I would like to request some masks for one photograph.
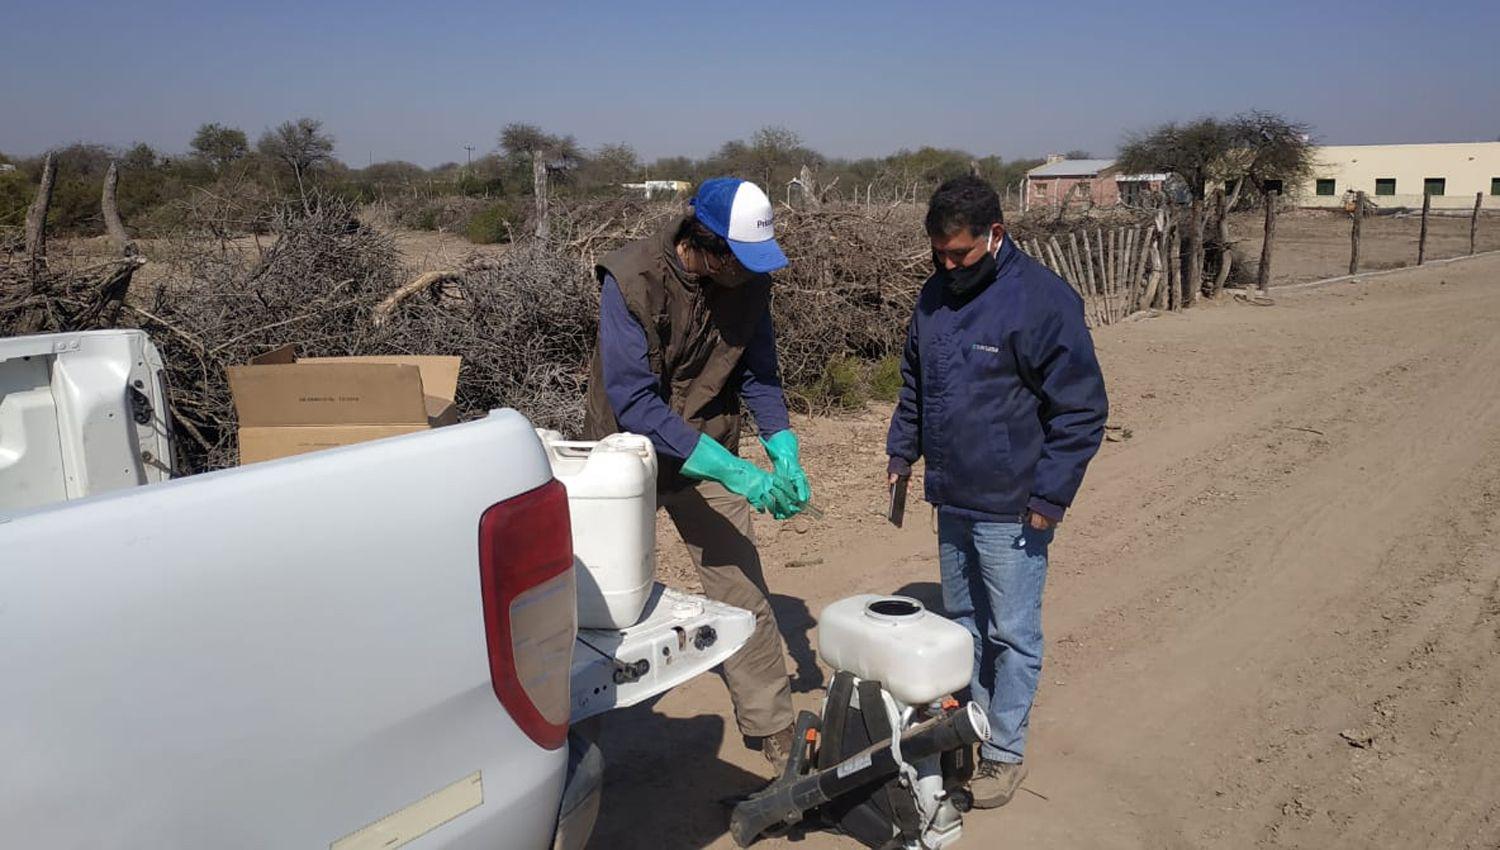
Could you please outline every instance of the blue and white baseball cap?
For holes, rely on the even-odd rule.
[[[774,238],[772,203],[764,192],[753,183],[736,178],[720,177],[703,182],[691,202],[696,218],[711,231],[726,240],[738,261],[752,272],[767,273],[786,267],[789,262]]]

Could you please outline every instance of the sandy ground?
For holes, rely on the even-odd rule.
[[[1033,718],[1028,783],[1008,808],[968,815],[963,847],[1500,847],[1500,540],[1500,256],[1349,283],[1279,294],[1273,307],[1232,302],[1106,329],[1097,334],[1119,440],[1105,444],[1054,547],[1046,600],[1047,660]],[[799,422],[824,521],[759,525],[766,571],[787,642],[797,707],[816,708],[826,673],[817,663],[815,613],[849,593],[900,591],[936,602],[936,544],[927,510],[914,506],[905,529],[894,530],[880,518],[884,410],[859,419]],[[723,682],[705,675],[654,703],[611,714],[604,732],[607,789],[592,848],[720,848],[732,846],[717,798],[758,787],[768,770],[735,731]],[[851,840],[816,832],[759,846],[856,847]],[[664,530],[663,575],[684,576],[682,547]]]
[[[1347,274],[1349,265],[1351,220],[1346,213],[1309,210],[1287,210],[1280,214],[1272,261],[1272,285],[1311,281]],[[1367,217],[1362,224],[1360,271],[1382,270],[1416,265],[1420,228],[1420,212],[1412,214]],[[1427,259],[1449,258],[1468,254],[1470,217],[1467,211],[1461,216],[1434,213],[1429,217]],[[1262,211],[1232,214],[1229,234],[1252,276],[1258,267],[1265,225]],[[1500,213],[1492,210],[1481,215],[1475,239],[1476,251],[1500,250]]]

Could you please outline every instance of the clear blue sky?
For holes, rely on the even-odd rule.
[[[78,140],[117,144],[144,141],[167,152],[183,151],[198,124],[211,120],[241,127],[252,137],[288,117],[322,118],[350,165],[400,158],[426,165],[463,160],[465,143],[489,151],[503,124],[521,120],[575,136],[586,146],[626,141],[647,158],[675,154],[700,156],[765,124],[785,124],[826,155],[873,155],[929,143],[1011,158],[1077,148],[1111,154],[1124,132],[1165,120],[1260,107],[1309,122],[1327,143],[1495,140],[1500,132],[1500,0],[1167,2],[990,3],[802,2],[391,3],[315,2],[79,2],[7,3],[0,20],[0,151],[22,155]]]

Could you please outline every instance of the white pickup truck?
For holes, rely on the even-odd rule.
[[[742,645],[753,624],[748,612],[658,588],[641,624],[621,631],[580,633],[575,627],[575,582],[566,497],[529,422],[514,410],[436,430],[160,483],[166,426],[151,345],[135,331],[0,339],[0,846],[23,848],[215,848],[581,847],[597,813],[602,762],[597,748],[570,731],[570,722],[648,698],[716,665]],[[130,445],[123,456],[101,444]]]

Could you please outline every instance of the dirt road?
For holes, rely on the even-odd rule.
[[[1106,443],[1055,546],[1046,600],[1047,657],[1029,745],[1030,779],[1009,808],[969,815],[963,847],[1498,847],[1500,834],[1500,467],[1500,256],[1279,296],[1274,307],[1228,304],[1102,330],[1097,336],[1121,441]],[[762,525],[767,573],[791,652],[799,707],[816,707],[824,674],[816,665],[814,614],[830,601],[852,592],[901,590],[936,601],[935,538],[924,510],[898,532],[877,517],[883,422],[875,415],[852,421],[806,423],[814,483],[829,518],[805,527]],[[766,767],[735,733],[721,681],[704,676],[653,705],[619,713],[606,728],[607,792],[593,848],[730,848],[717,798],[755,787]],[[855,847],[848,839],[811,833],[799,848]],[[680,544],[664,552],[664,570],[681,572]]]

